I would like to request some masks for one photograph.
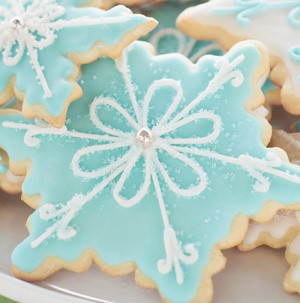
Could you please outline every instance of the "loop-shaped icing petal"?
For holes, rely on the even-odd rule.
[[[128,134],[123,131],[119,129],[113,128],[107,125],[103,125],[105,124],[99,119],[99,115],[97,113],[97,107],[101,105],[105,105],[112,108],[118,112],[121,116],[126,119],[127,122],[131,125],[133,129],[138,130],[138,126],[136,122],[135,121],[125,109],[115,100],[111,98],[99,97],[92,102],[92,103],[90,107],[90,116],[92,121],[97,128],[103,132],[113,136],[120,137],[128,136]]]
[[[177,194],[181,196],[187,197],[191,197],[199,195],[207,186],[207,176],[203,169],[199,165],[198,163],[182,153],[178,152],[172,147],[164,142],[159,142],[159,148],[160,148],[168,153],[172,157],[181,161],[183,165],[189,167],[192,173],[197,176],[196,181],[192,183],[196,185],[193,185],[188,188],[181,188],[180,185],[176,184],[170,176],[168,171],[167,171],[159,160],[157,155],[155,156],[154,161],[155,164],[159,170],[164,180],[170,189],[172,191]]]
[[[165,142],[172,144],[202,144],[213,143],[218,137],[222,129],[222,124],[221,117],[211,112],[206,111],[202,111],[196,114],[192,114],[176,122],[171,123],[165,126],[158,134],[163,135],[168,134],[179,129],[184,126],[186,126],[191,123],[196,123],[200,121],[204,121],[206,120],[212,122],[212,130],[206,135],[202,137],[197,136],[193,137],[190,136],[186,138],[176,136],[176,138],[165,138]]]
[[[17,64],[20,60],[22,57],[24,53],[25,47],[26,46],[24,41],[23,38],[19,37],[19,39],[13,40],[7,40],[2,53],[3,57],[3,62],[8,66],[13,66]]]
[[[290,22],[292,26],[297,27],[297,28],[300,27],[300,5],[299,3],[299,7],[297,7],[291,10],[291,13],[290,11],[288,18],[289,16],[289,22]]]
[[[183,90],[180,82],[172,79],[161,79],[153,82],[149,87],[146,94],[144,99],[144,103],[142,115],[143,119],[142,121],[143,127],[147,127],[149,124],[149,113],[150,103],[155,95],[160,89],[164,89],[168,88],[174,90],[175,96],[172,101],[166,112],[159,120],[156,126],[154,126],[154,130],[163,127],[168,121],[172,115],[177,109],[179,104],[183,97]]]
[[[144,180],[141,186],[136,192],[133,197],[127,199],[121,196],[121,192],[127,179],[141,156],[142,152],[141,150],[136,150],[129,160],[126,164],[126,168],[124,170],[113,191],[113,196],[117,203],[123,207],[129,208],[134,206],[142,200],[148,192],[150,186],[151,178],[151,157],[150,152],[145,153],[144,157],[145,161],[144,174]]]
[[[39,37],[39,39],[38,40],[35,36],[35,39],[30,39],[33,47],[41,50],[41,49],[45,48],[50,45],[55,41],[56,36],[54,32],[44,27],[39,27],[37,26],[35,30]]]
[[[130,142],[119,141],[119,142],[112,143],[99,145],[91,146],[78,150],[73,157],[71,165],[73,171],[76,176],[78,176],[89,179],[93,179],[101,177],[112,172],[119,167],[125,163],[131,158],[132,154],[132,149],[111,163],[103,167],[97,169],[91,170],[93,171],[84,170],[80,164],[82,164],[82,159],[84,156],[88,156],[92,154],[101,152],[106,151],[111,151],[125,147],[130,145]]]

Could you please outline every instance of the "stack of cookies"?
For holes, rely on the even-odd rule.
[[[225,259],[221,250],[237,246],[242,250],[249,250],[261,245],[287,248],[287,259],[291,266],[283,284],[287,291],[300,292],[300,137],[300,123],[289,117],[285,131],[268,122],[275,106],[294,115],[300,114],[300,0],[215,0],[205,3],[199,1],[83,0],[0,0],[0,157],[0,185],[3,190],[12,193],[22,193],[22,198],[33,210],[27,222],[28,237],[16,246],[12,254],[12,272],[17,278],[29,281],[43,280],[63,268],[77,272],[86,271],[94,261],[100,269],[113,276],[135,273],[135,280],[141,287],[156,288],[164,302],[181,303],[211,302],[213,295],[212,276],[225,267]]]

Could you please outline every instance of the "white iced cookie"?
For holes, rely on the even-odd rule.
[[[241,250],[246,251],[251,250],[259,246],[263,245],[267,245],[274,248],[284,247],[299,230],[300,226],[296,215],[297,213],[289,210],[285,211],[283,210],[278,212],[272,220],[263,224],[259,224],[254,221],[250,221],[249,228],[247,233],[242,243],[239,247]],[[300,248],[299,250],[299,256],[300,254]],[[298,215],[300,216],[300,212]]]
[[[263,42],[266,46],[271,56],[271,65],[272,71],[270,75],[272,81],[282,88],[281,93],[282,103],[285,108],[292,113],[296,114],[300,114],[300,17],[300,1],[290,0],[213,0],[207,3],[199,5],[188,9],[179,17],[178,22],[180,29],[194,38],[202,40],[217,40],[226,50],[239,41],[247,39],[254,39]]]

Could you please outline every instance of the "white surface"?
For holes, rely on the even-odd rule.
[[[143,289],[135,284],[132,275],[119,278],[112,278],[103,273],[94,265],[88,272],[79,274],[62,271],[43,282],[34,285],[11,278],[10,267],[10,255],[13,247],[25,237],[27,233],[24,225],[31,210],[15,196],[11,196],[0,193],[0,293],[20,302],[29,303],[80,303],[87,302],[140,303],[157,303],[161,301],[156,291]],[[268,248],[260,248],[250,253],[241,253],[234,249],[229,250],[224,253],[228,258],[228,264],[226,270],[214,277],[215,293],[213,303],[264,303],[268,302],[277,303],[300,303],[300,296],[287,294],[282,290],[282,279],[288,267],[285,261],[283,250],[272,250]],[[67,293],[73,297],[66,296]]]

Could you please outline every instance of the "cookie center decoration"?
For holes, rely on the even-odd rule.
[[[117,17],[100,18],[80,17],[69,20],[63,20],[66,11],[64,7],[57,4],[56,0],[25,0],[21,1],[13,0],[6,0],[8,6],[0,5],[0,50],[3,56],[3,63],[8,66],[16,66],[23,58],[25,52],[29,58],[30,63],[36,74],[36,78],[44,93],[44,98],[52,98],[52,93],[47,82],[44,72],[44,67],[39,64],[39,51],[53,44],[57,37],[56,33],[60,30],[70,27],[98,25],[113,23],[119,23],[127,21],[127,17]]]
[[[151,146],[154,140],[151,130],[150,130],[146,128],[141,128],[137,133],[136,137],[137,143],[145,149]]]
[[[24,21],[22,17],[21,17],[15,16],[17,17],[13,17],[11,21],[12,25],[13,28],[16,29],[24,26]]]

